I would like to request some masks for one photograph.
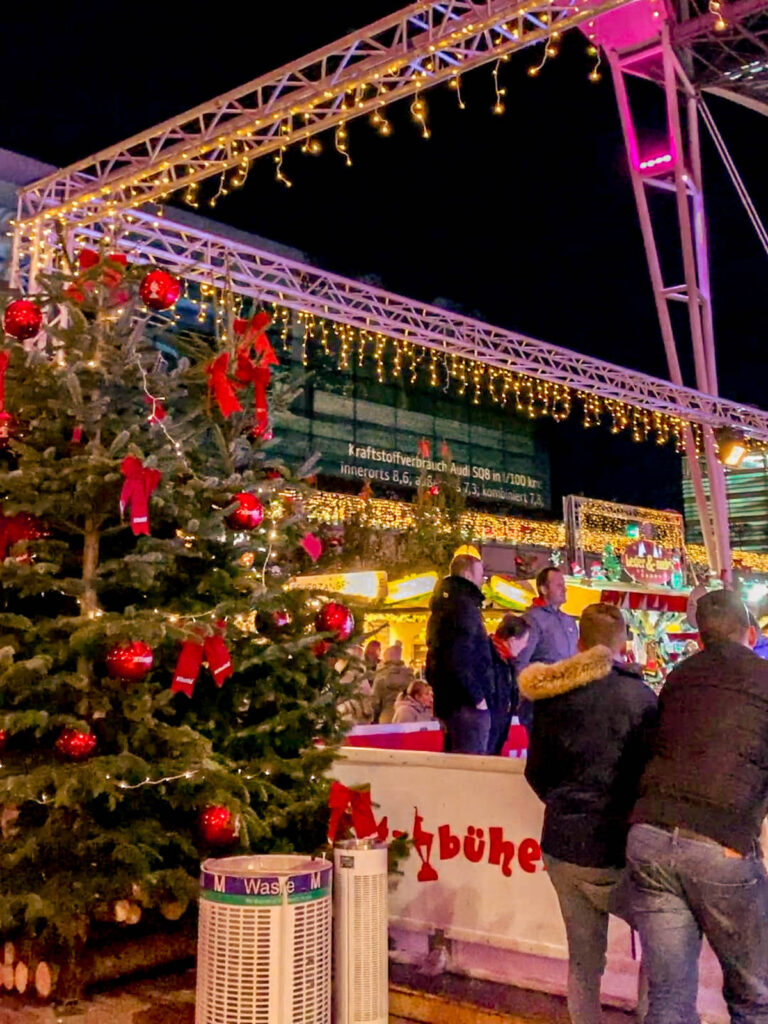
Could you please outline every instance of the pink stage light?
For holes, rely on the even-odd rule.
[[[667,168],[674,163],[674,157],[671,152],[667,152],[648,159],[640,160],[638,167],[640,171],[648,173],[657,173]]]

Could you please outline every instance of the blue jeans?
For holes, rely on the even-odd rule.
[[[464,706],[453,712],[445,722],[447,733],[446,750],[453,753],[487,754],[488,745],[491,723],[491,712],[487,710],[483,711],[469,706]]]
[[[649,984],[649,1008],[644,1024],[698,1024],[696,1001],[698,985],[698,962],[703,932],[722,966],[724,981],[723,992],[733,1024],[768,1024],[768,881],[764,867],[756,855],[740,857],[714,841],[692,838],[644,824],[632,826],[628,840],[627,861],[631,871],[631,896],[633,916],[642,941],[644,962]]]
[[[566,929],[569,957],[567,995],[568,1010],[572,1024],[599,1024],[603,1019],[600,994],[601,979],[605,969],[609,912],[626,920],[629,916],[627,875],[624,869],[609,867],[602,868],[577,865],[544,854],[543,858],[550,880],[556,891]]]

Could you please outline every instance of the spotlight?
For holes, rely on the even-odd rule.
[[[718,457],[723,465],[730,468],[738,468],[750,450],[746,439],[736,432],[728,429],[716,431],[719,452]]]

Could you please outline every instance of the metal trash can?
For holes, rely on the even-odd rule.
[[[334,849],[335,880],[334,885],[334,1024],[388,1024],[389,1015],[388,944],[388,860],[386,844],[370,839],[353,839],[339,842]]]
[[[331,959],[332,863],[299,855],[265,855],[206,859],[202,866],[198,937],[196,1009],[195,1024],[331,1024]]]

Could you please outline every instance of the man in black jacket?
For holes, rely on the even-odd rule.
[[[723,969],[725,997],[733,1024],[768,1022],[768,881],[758,850],[759,829],[768,809],[768,663],[749,650],[751,631],[746,607],[732,592],[721,590],[701,596],[695,613],[704,650],[690,657],[670,674],[660,695],[658,726],[650,758],[642,778],[626,852],[632,880],[632,909],[642,941],[649,986],[649,1009],[645,1024],[693,1024],[698,1021],[696,1003],[701,936],[704,932]]]
[[[532,664],[519,675],[520,692],[535,704],[525,777],[546,806],[541,844],[549,877],[556,890],[565,923],[569,949],[568,1008],[573,1024],[598,1024],[601,1020],[600,983],[605,965],[609,911],[625,914],[617,887],[622,879],[626,836],[656,714],[656,697],[635,672],[622,663],[626,645],[626,627],[619,608],[598,602],[585,608],[580,623],[579,654],[551,665]]]
[[[437,585],[431,601],[431,613],[427,626],[426,678],[433,688],[435,713],[446,725],[446,750],[456,753],[487,753],[491,721],[489,706],[493,691],[493,673],[489,641],[481,612],[482,600],[483,562],[469,555],[463,554],[455,557],[450,565],[450,574]]]

